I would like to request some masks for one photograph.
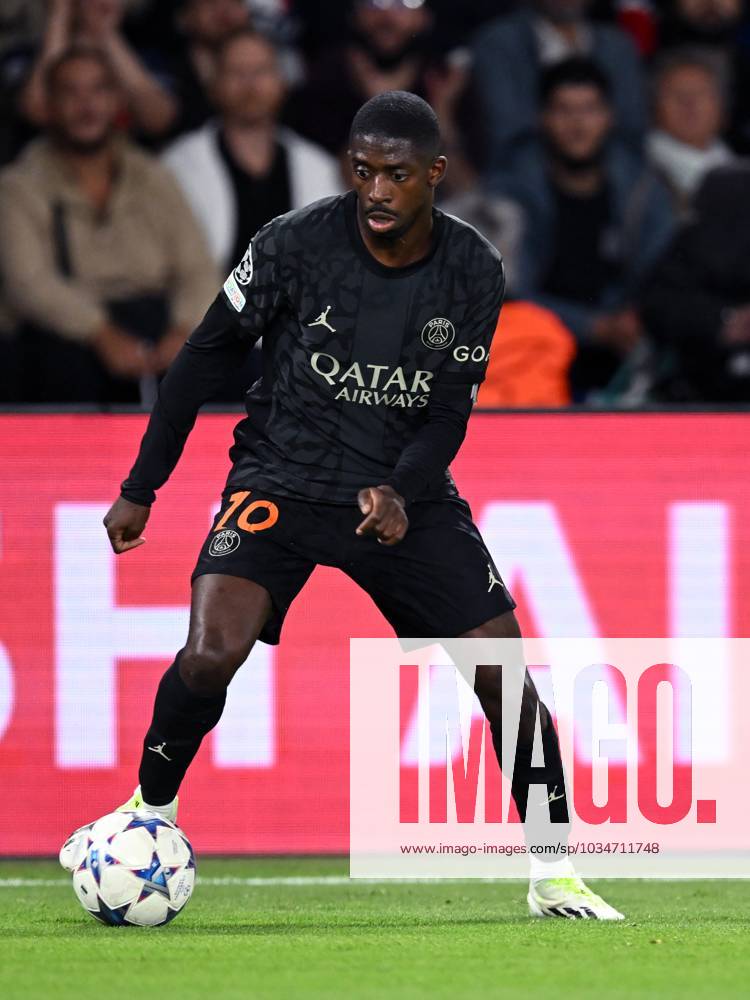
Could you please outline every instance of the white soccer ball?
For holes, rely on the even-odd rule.
[[[64,865],[72,869],[74,891],[83,908],[94,917],[108,925],[160,926],[169,922],[183,909],[193,893],[196,870],[194,853],[188,840],[176,825],[153,812],[142,810],[108,814],[70,838],[60,853],[67,852],[69,864]]]

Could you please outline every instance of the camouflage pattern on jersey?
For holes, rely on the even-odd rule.
[[[383,482],[427,418],[433,388],[448,381],[465,387],[468,396],[483,379],[504,290],[503,268],[499,253],[470,226],[435,209],[435,239],[429,257],[406,268],[387,268],[376,261],[366,249],[356,223],[356,197],[352,191],[277,218],[260,230],[223,287],[223,301],[250,340],[262,337],[264,377],[246,394],[247,418],[236,427],[229,484],[269,490],[278,494],[337,503],[353,503],[360,488]],[[424,494],[433,498],[456,494],[448,471]]]

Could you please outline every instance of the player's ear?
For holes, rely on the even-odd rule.
[[[428,170],[428,185],[433,188],[437,186],[443,179],[447,170],[447,166],[448,162],[445,156],[440,155],[434,158]]]

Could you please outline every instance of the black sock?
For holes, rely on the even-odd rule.
[[[521,819],[525,822],[529,808],[529,785],[547,785],[547,803],[540,801],[548,812],[550,821],[555,824],[567,824],[569,820],[565,780],[558,736],[546,707],[539,702],[541,717],[541,730],[544,767],[532,767],[532,744],[523,742],[519,739],[512,782],[512,794]]]
[[[142,798],[151,805],[166,805],[174,799],[184,776],[199,748],[203,738],[219,721],[225,704],[226,692],[214,697],[199,697],[190,691],[179,675],[179,655],[163,676],[157,690],[152,721],[144,741],[139,776]]]
[[[535,713],[539,711],[540,717],[544,767],[532,767],[534,725],[521,725],[517,744],[511,784],[511,793],[523,825],[528,847],[541,848],[547,846],[549,851],[533,852],[541,861],[556,861],[564,857],[570,826],[565,778],[560,749],[559,739],[549,712],[530,687],[524,684],[521,715],[527,719],[536,717]],[[491,724],[493,744],[498,761],[502,770],[502,729],[500,725]],[[530,785],[545,785],[547,789],[546,801],[542,791],[538,787],[533,791],[534,801],[529,802]]]

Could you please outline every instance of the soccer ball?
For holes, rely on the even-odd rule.
[[[99,819],[62,849],[75,852],[72,865],[74,891],[83,908],[94,917],[108,925],[160,926],[169,922],[183,909],[193,893],[196,870],[194,852],[186,837],[176,825],[153,812],[142,810],[111,813]]]

